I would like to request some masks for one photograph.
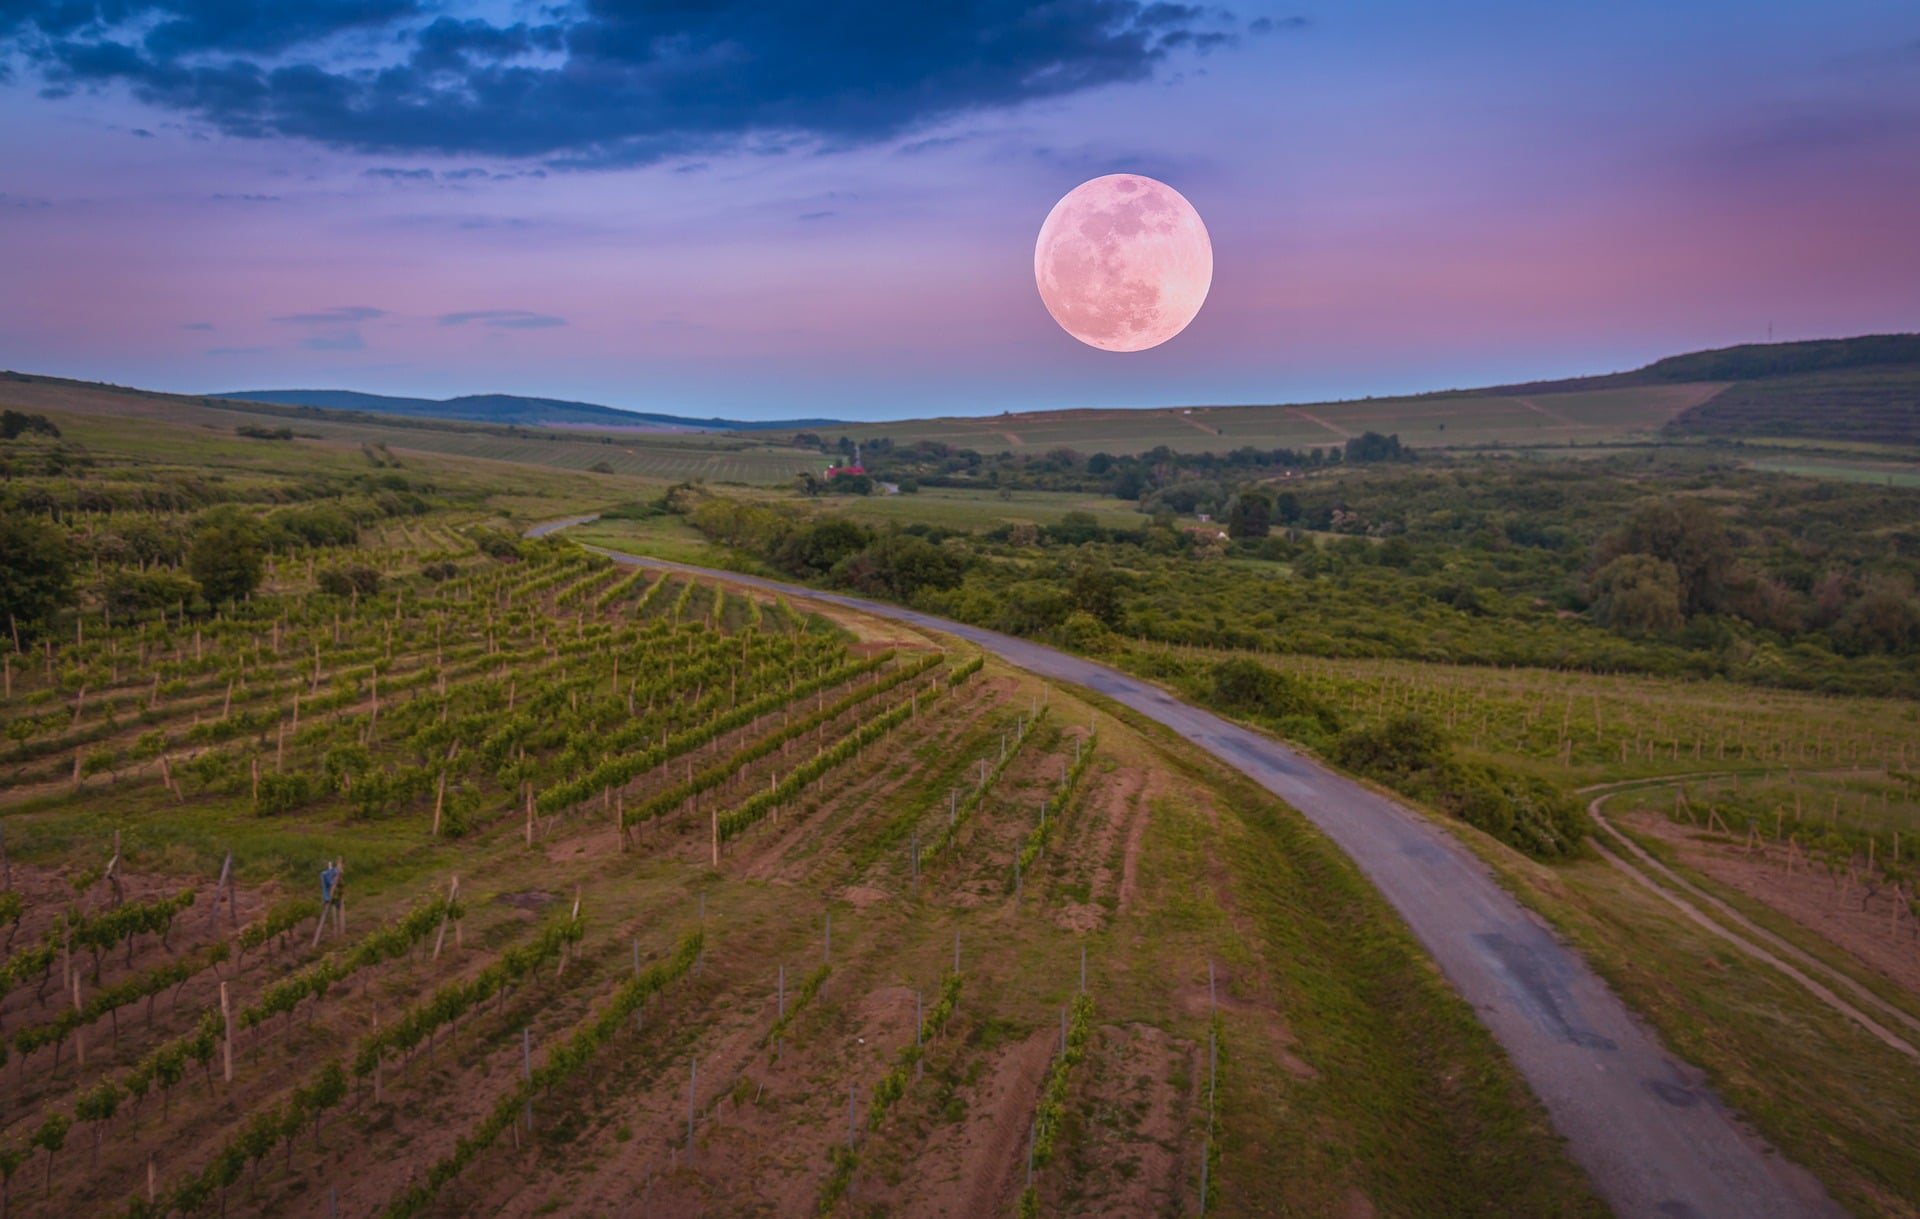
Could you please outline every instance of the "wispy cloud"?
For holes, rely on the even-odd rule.
[[[338,307],[316,312],[275,316],[271,320],[277,323],[304,325],[350,325],[385,317],[388,313],[380,309],[362,306]]]
[[[440,316],[438,320],[441,326],[460,326],[475,323],[488,327],[502,329],[541,329],[567,326],[565,318],[521,310],[487,310],[449,313]]]
[[[312,336],[302,341],[300,347],[312,351],[356,351],[364,349],[365,344],[358,331],[344,331],[338,333]]]
[[[270,349],[265,347],[216,347],[205,350],[205,355],[218,357],[227,356],[240,356],[266,354]]]

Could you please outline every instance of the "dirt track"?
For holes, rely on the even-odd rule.
[[[604,551],[619,562],[672,569],[911,623],[971,641],[1010,663],[1045,678],[1082,686],[1149,717],[1253,779],[1313,821],[1350,857],[1400,914],[1455,988],[1474,1008],[1547,1109],[1573,1156],[1619,1216],[1746,1219],[1843,1214],[1811,1175],[1787,1162],[1729,1113],[1694,1069],[1676,1060],[1582,960],[1499,886],[1485,866],[1440,828],[1413,812],[1272,740],[1188,705],[1139,679],[1048,647],[894,606],[739,575]],[[536,536],[591,517],[540,526]]]

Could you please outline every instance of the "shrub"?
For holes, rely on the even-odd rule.
[[[480,551],[487,556],[504,561],[516,560],[522,557],[523,552],[520,540],[510,533],[496,530],[475,530],[472,539]]]
[[[375,569],[365,565],[351,565],[345,567],[329,569],[319,572],[317,582],[320,591],[329,595],[345,597],[357,594],[365,598],[378,594],[383,576]]]
[[[1336,712],[1293,679],[1276,670],[1249,659],[1232,659],[1215,664],[1212,675],[1213,684],[1208,700],[1215,708],[1272,722],[1292,734],[1313,738],[1340,730],[1339,718]]]

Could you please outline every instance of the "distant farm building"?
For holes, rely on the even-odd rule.
[[[826,477],[830,479],[842,476],[849,476],[862,475],[866,473],[861,459],[859,445],[856,443],[853,459],[849,464],[839,465],[830,465],[826,471]]]

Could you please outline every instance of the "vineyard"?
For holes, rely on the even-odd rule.
[[[1324,1210],[1360,1197],[1392,1213],[1445,1213],[1459,1184],[1539,1213],[1593,1214],[1592,1195],[1513,1072],[1351,866],[1292,813],[1170,739],[938,636],[701,579],[615,565],[568,542],[522,539],[528,517],[576,508],[578,489],[545,473],[326,440],[295,446],[194,434],[156,418],[61,414],[69,442],[10,451],[9,504],[59,533],[75,558],[77,597],[42,620],[0,626],[0,1214],[26,1216],[927,1214],[1221,1213]],[[224,591],[206,550],[250,551],[258,578]],[[1382,1112],[1407,1131],[1393,1163],[1365,1154]],[[1500,1137],[1468,1136],[1467,1112],[1505,1114]],[[1300,1148],[1274,1185],[1268,1147]]]
[[[89,607],[5,656],[0,983],[0,1182],[8,1215],[608,1213],[972,1213],[1070,1210],[1096,1088],[1138,1038],[1104,1019],[1163,1019],[1162,1066],[1189,1062],[1214,1025],[1184,1004],[1198,961],[1236,956],[1249,988],[1279,966],[1225,923],[1147,947],[1122,929],[1192,905],[1185,870],[1245,866],[1160,847],[1233,803],[1151,777],[1156,748],[1086,704],[914,633],[858,633],[782,600],[617,566],[564,542],[507,542],[476,513],[445,510],[366,525],[357,544],[273,552],[251,597],[214,606]],[[1102,1133],[1157,1167],[1129,1189],[1175,1210],[1196,1209],[1214,1138],[1265,1138],[1281,1116],[1258,1101],[1248,1074],[1238,1111],[1171,1094],[1152,1127]],[[1274,1015],[1247,1008],[1227,1030],[1263,1062]],[[1460,1150],[1441,1133],[1422,1154],[1450,1163]],[[1419,1071],[1410,1029],[1394,1069]],[[1498,1075],[1489,1086],[1508,1104],[1528,1103]],[[1297,1183],[1304,1198],[1334,1187],[1325,1175]]]

